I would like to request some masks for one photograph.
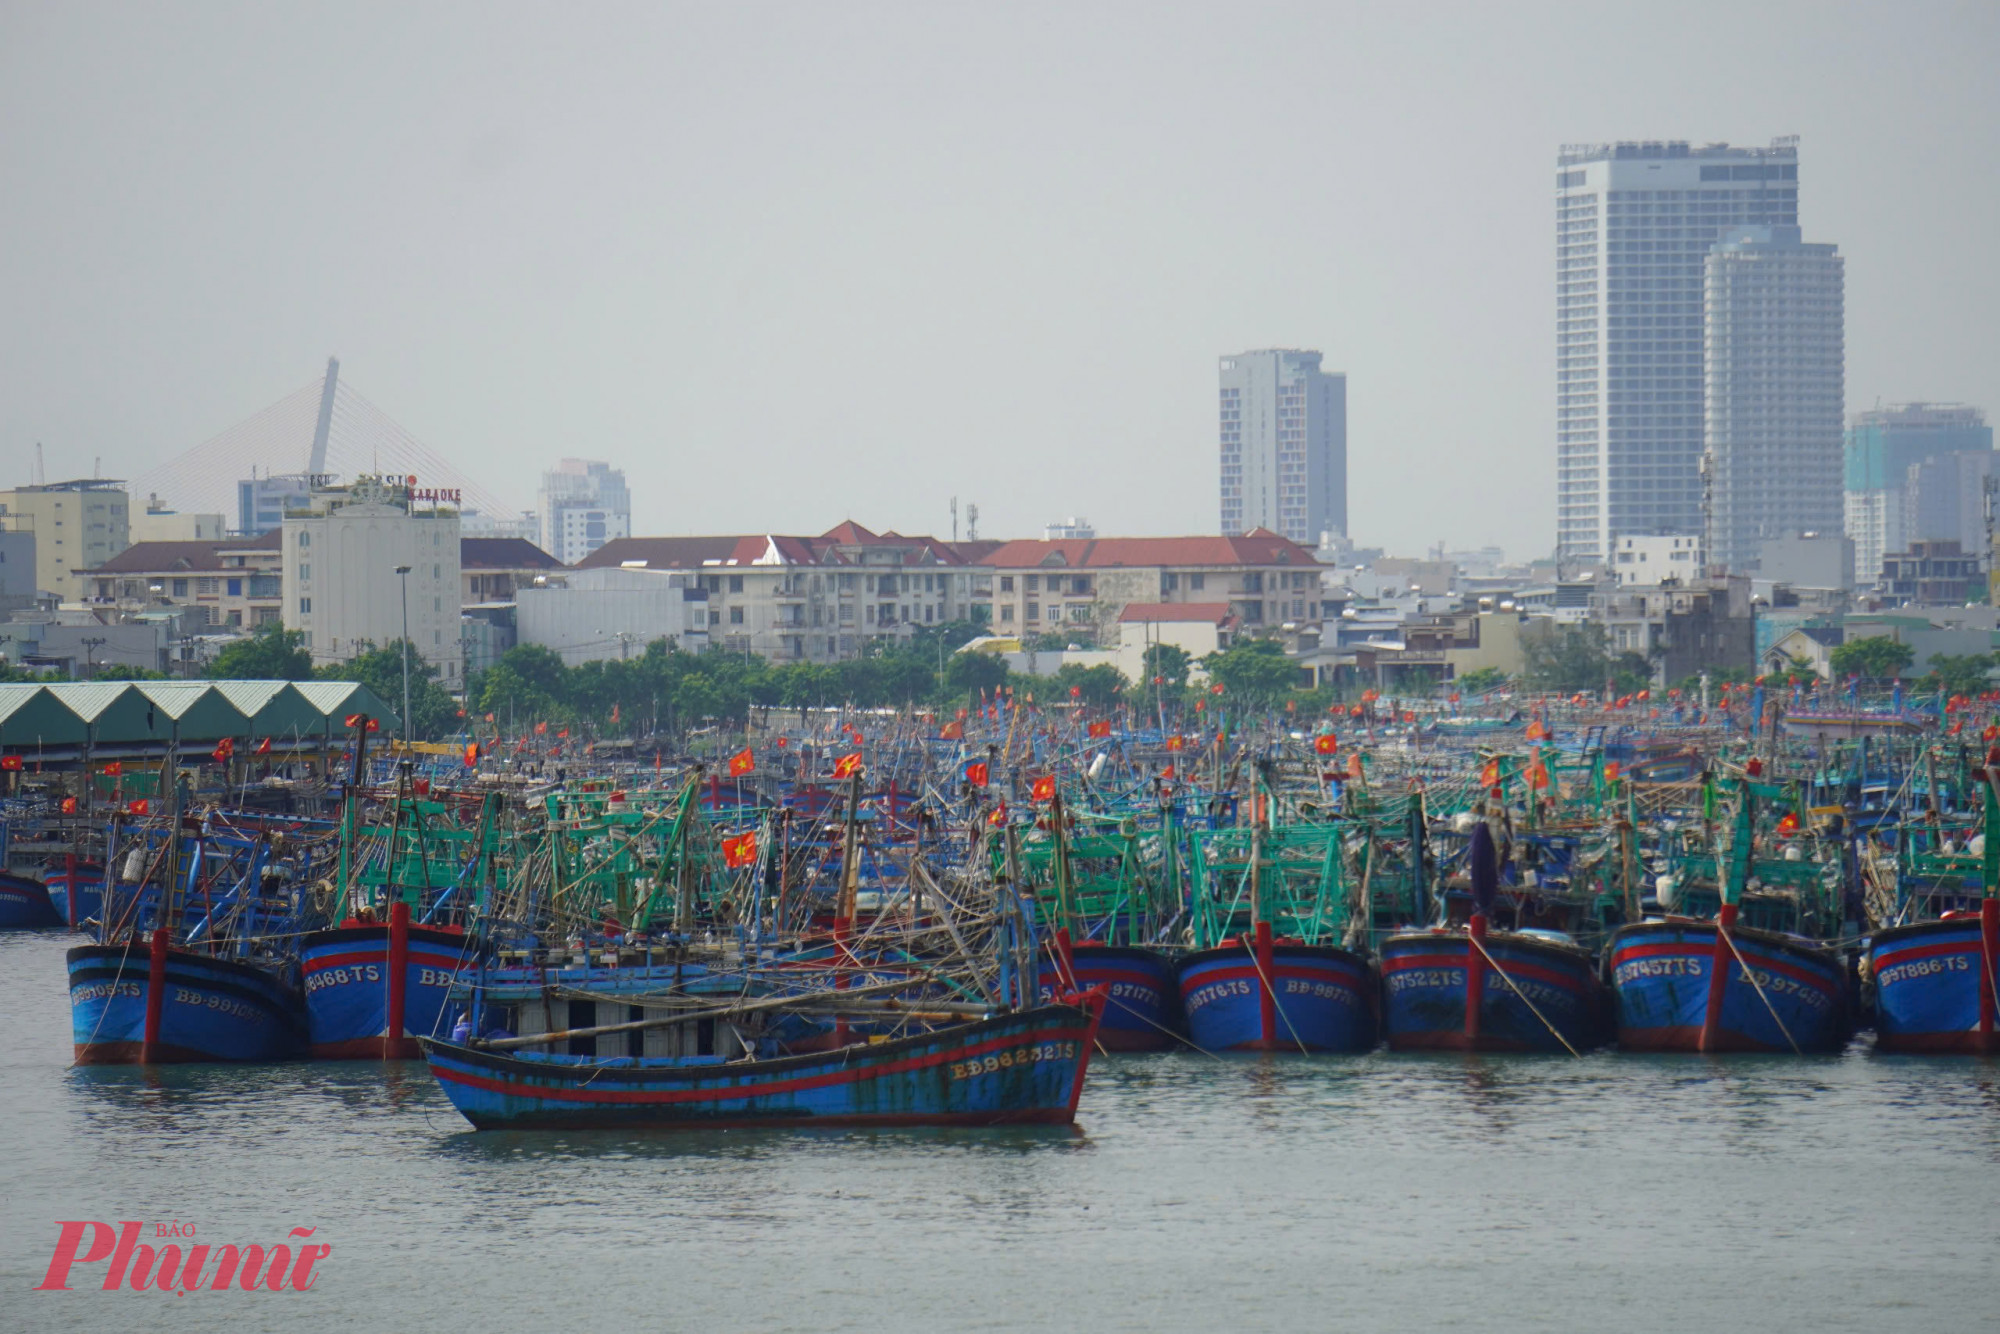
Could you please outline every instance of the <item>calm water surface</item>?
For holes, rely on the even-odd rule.
[[[1980,1329],[2000,1320],[2000,1070],[1993,1063],[1877,1058],[1862,1046],[1828,1059],[1209,1058],[1193,1055],[1109,1059],[1093,1066],[1076,1130],[473,1134],[418,1065],[317,1064],[267,1068],[71,1069],[62,934],[0,935],[0,1329],[470,1330],[838,1330],[1603,1329]],[[299,1225],[335,1248],[311,1293],[165,1295],[94,1291],[104,1266],[78,1266],[75,1293],[36,1293],[62,1219],[184,1220],[207,1242],[274,1242]]]

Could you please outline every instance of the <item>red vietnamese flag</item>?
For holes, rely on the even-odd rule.
[[[355,713],[344,716],[343,725],[352,728],[357,728],[362,726],[366,720],[366,715],[361,713]]]
[[[273,742],[272,738],[267,737],[260,742],[255,753],[259,755],[263,755],[271,753]]]
[[[149,808],[149,801],[144,798],[137,798],[128,803],[127,810],[129,814],[138,815],[146,815]]]
[[[1360,778],[1362,774],[1362,760],[1360,751],[1350,753],[1348,768],[1350,778]]]
[[[863,756],[859,753],[853,753],[837,759],[834,768],[834,777],[839,778],[845,778],[856,774],[862,766]]]
[[[1072,699],[1080,699],[1082,692],[1080,686],[1073,686],[1068,690]]]
[[[1031,794],[1034,801],[1046,801],[1054,799],[1056,795],[1056,782],[1052,776],[1044,776],[1036,780],[1033,785]]]
[[[1218,695],[1224,693],[1224,685],[1218,682],[1211,686],[1211,694]]]
[[[1315,749],[1318,754],[1329,755],[1336,753],[1338,747],[1336,735],[1328,732],[1317,737],[1315,741]]]
[[[11,756],[0,757],[0,771],[17,772],[23,770],[23,761],[21,756]]]
[[[955,722],[944,724],[940,731],[940,739],[954,740],[963,738],[964,733],[962,724]]]
[[[114,761],[105,765],[102,771],[105,775],[116,777],[122,775],[122,762]]]
[[[754,864],[757,858],[757,835],[752,831],[733,837],[723,839],[721,845],[726,866],[732,868],[740,868]]]
[[[775,746],[781,749],[787,748],[788,744],[787,737],[780,736],[775,739]]]
[[[1500,783],[1500,771],[1497,759],[1493,759],[1488,761],[1482,769],[1479,782],[1482,787],[1490,788]]]
[[[77,799],[74,797],[65,797],[61,803],[61,812],[64,814],[74,814],[77,809]]]
[[[479,746],[475,743],[469,743],[464,747],[463,758],[464,765],[469,768],[476,767],[479,756]]]
[[[615,724],[620,721],[620,703],[614,702],[610,716],[610,721]]]
[[[218,742],[212,753],[212,759],[219,764],[228,762],[233,757],[233,744],[230,739],[225,738]]]
[[[969,784],[978,787],[984,787],[988,785],[989,779],[989,768],[986,762],[974,762],[967,765],[965,771],[965,778]]]
[[[538,721],[533,728],[536,735],[545,735],[548,729],[546,721]]]
[[[557,732],[558,739],[567,739],[570,734],[568,728],[563,728]]]
[[[731,777],[738,777],[755,770],[753,749],[747,747],[729,758],[728,765],[728,772]]]
[[[1089,723],[1087,730],[1088,736],[1092,738],[1108,738],[1111,732],[1111,723],[1107,720]]]
[[[1169,781],[1175,779],[1176,775],[1175,765],[1169,764],[1162,770],[1161,779]]]
[[[1166,749],[1171,752],[1183,750],[1184,740],[1182,736],[1176,734],[1168,737],[1166,744]]]

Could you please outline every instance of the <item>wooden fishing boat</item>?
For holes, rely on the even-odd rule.
[[[116,1064],[281,1060],[300,1054],[304,1037],[304,999],[295,981],[270,966],[169,946],[165,932],[156,931],[144,946],[134,938],[118,944],[79,946],[67,952],[75,1063]]]
[[[60,919],[51,904],[48,892],[43,883],[29,877],[9,872],[0,872],[0,931],[57,925]]]
[[[1075,1115],[1103,1007],[1102,993],[923,1032],[804,1056],[728,1061],[718,1056],[608,1058],[486,1049],[471,1043],[422,1038],[418,1042],[442,1089],[460,1113],[479,1129],[722,1128],[761,1126],[840,1126],[1070,1124]]]
[[[1391,934],[1380,945],[1384,1033],[1391,1050],[1464,1050],[1468,1051],[1578,1053],[1605,1041],[1604,1009],[1606,1001],[1594,956],[1558,933],[1542,931],[1455,931],[1441,929]]]

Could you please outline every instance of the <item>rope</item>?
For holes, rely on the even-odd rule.
[[[1755,972],[1741,954],[1728,930],[1719,921],[1715,924],[1719,935],[1730,948],[1740,967],[1785,1037],[1795,1055],[1803,1055],[1802,1049],[1792,1036],[1758,981]]]

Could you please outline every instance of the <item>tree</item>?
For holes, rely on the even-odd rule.
[[[1155,677],[1164,678],[1161,683],[1164,687],[1176,690],[1186,687],[1193,659],[1186,649],[1174,644],[1156,643],[1146,648],[1142,657],[1142,685],[1150,686]]]
[[[1482,694],[1495,690],[1506,684],[1509,679],[1507,673],[1496,667],[1484,667],[1467,673],[1457,678],[1454,683],[1459,691],[1464,695]]]
[[[434,739],[454,733],[462,728],[458,704],[437,680],[437,670],[412,646],[409,651],[410,718],[408,732],[412,740]],[[322,679],[359,682],[369,688],[399,714],[402,708],[403,674],[403,643],[400,639],[384,647],[366,651],[345,663],[329,664],[318,672]]]
[[[273,621],[259,627],[250,636],[236,640],[225,646],[208,667],[207,676],[211,679],[271,680],[309,680],[315,675],[311,654],[304,646],[304,633],[286,629]]]
[[[1957,695],[1976,695],[1990,688],[1989,673],[1995,662],[1995,654],[1958,655],[1934,654],[1928,660],[1932,675],[1946,693]]]
[[[1286,654],[1282,644],[1272,639],[1250,639],[1237,641],[1228,649],[1207,655],[1202,661],[1211,678],[1220,684],[1235,704],[1267,708],[1285,695],[1305,688],[1301,669]]]
[[[1606,628],[1595,621],[1553,626],[1538,634],[1524,634],[1522,640],[1526,681],[1534,689],[1561,692],[1594,691],[1602,689],[1614,671]]]
[[[1913,663],[1915,654],[1911,647],[1886,636],[1874,636],[1846,642],[1833,648],[1830,657],[1830,665],[1837,676],[1858,675],[1866,679],[1885,679],[1898,676]]]
[[[943,679],[945,686],[955,698],[970,698],[983,691],[989,694],[1006,683],[1008,668],[1003,659],[996,655],[973,651],[957,652],[948,660]]]
[[[1105,664],[1086,667],[1076,663],[1067,663],[1050,680],[1050,697],[1059,702],[1073,698],[1094,709],[1108,709],[1116,706],[1127,684],[1124,677],[1115,667]],[[1078,692],[1074,697],[1070,693],[1073,689]]]

